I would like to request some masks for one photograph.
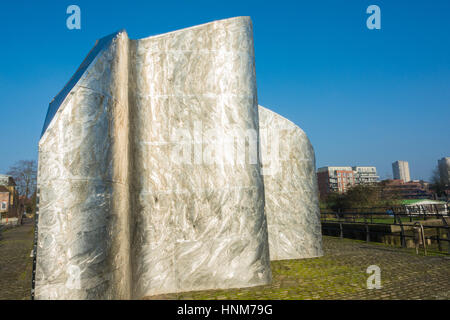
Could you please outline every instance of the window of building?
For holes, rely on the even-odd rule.
[[[2,201],[1,204],[1,210],[6,210],[7,208],[7,202],[6,201]]]

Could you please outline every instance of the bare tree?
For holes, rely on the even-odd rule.
[[[25,195],[26,199],[36,191],[37,167],[36,160],[19,160],[14,165],[9,168],[7,174],[13,177],[15,181],[18,188],[19,195]]]

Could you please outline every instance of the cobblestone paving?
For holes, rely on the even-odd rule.
[[[271,285],[238,289],[201,291],[148,297],[148,299],[446,299],[450,299],[450,256],[430,256],[416,255],[413,250],[390,247],[382,244],[366,243],[361,241],[324,236],[324,248],[325,254],[322,258],[276,261],[272,263],[273,281]],[[3,232],[0,242],[0,299],[30,299],[32,259],[30,255],[33,239],[33,226],[30,221],[22,226]],[[367,289],[366,284],[368,276],[366,270],[369,265],[378,265],[381,269],[381,289]]]
[[[239,289],[200,291],[147,297],[147,299],[329,299],[333,300],[352,299],[450,299],[450,256],[430,256],[416,255],[413,250],[390,247],[382,244],[366,243],[361,241],[324,236],[324,247],[325,255],[320,258],[297,260],[272,261],[273,282],[271,285]],[[370,275],[365,272],[370,265],[378,265],[381,269],[381,289],[367,289],[367,279]]]
[[[0,300],[17,300],[30,299],[32,264],[32,259],[30,255],[32,249],[34,233],[33,232],[33,224],[30,219],[21,226],[3,231],[0,238]]]

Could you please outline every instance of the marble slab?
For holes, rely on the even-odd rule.
[[[252,23],[249,17],[237,17],[137,40],[129,39],[126,31],[117,32],[98,41],[74,76],[50,104],[39,145],[38,185],[40,197],[35,299],[139,299],[146,296],[195,290],[237,288],[263,285],[271,282],[270,260],[317,257],[322,254],[314,154],[311,144],[302,130],[288,120],[258,105]]]
[[[271,260],[297,259],[318,257],[323,255],[317,180],[315,172],[315,157],[314,150],[308,138],[302,129],[287,119],[266,108],[259,106],[259,116],[261,143],[261,153],[264,177],[265,199],[265,210],[267,218],[269,236],[270,256]]]
[[[254,286],[271,282],[267,225],[264,212],[264,191],[260,161],[237,163],[225,161],[234,147],[221,143],[232,138],[245,139],[246,131],[258,133],[258,115],[252,27],[249,17],[238,17],[138,40],[129,40],[125,31],[119,32],[100,48],[76,83],[70,81],[59,106],[52,104],[39,145],[39,163],[40,215],[38,241],[35,298],[40,299],[127,299],[171,292]],[[181,157],[176,151],[186,149],[191,152]]]

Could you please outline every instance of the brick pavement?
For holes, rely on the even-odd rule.
[[[431,256],[415,255],[414,250],[390,247],[382,244],[366,243],[361,241],[324,236],[324,248],[325,254],[322,258],[277,261],[272,262],[273,282],[269,285],[250,288],[190,292],[149,297],[147,299],[446,299],[450,299],[450,256]],[[4,232],[0,242],[0,299],[30,299],[32,259],[30,255],[33,239],[33,227],[30,221],[24,225]],[[381,269],[381,289],[366,289],[367,276],[366,270],[369,265],[378,265]]]
[[[30,299],[32,264],[32,259],[30,255],[32,249],[34,233],[33,232],[33,222],[29,220],[21,226],[3,231],[0,240],[0,300],[17,300]]]
[[[450,299],[450,256],[430,256],[416,255],[414,250],[391,247],[381,244],[372,243],[368,244],[362,241],[323,236],[325,256],[319,258],[298,260],[272,261],[273,281],[271,285],[239,289],[190,292],[147,297],[147,299],[330,299],[334,300],[367,299]],[[365,272],[370,265],[378,265],[381,270],[381,289],[367,289],[367,279],[370,275]]]

